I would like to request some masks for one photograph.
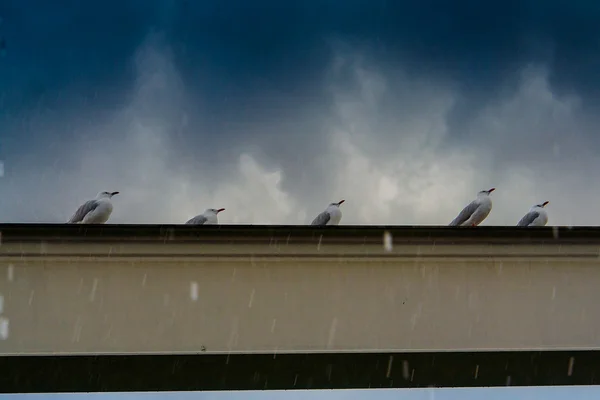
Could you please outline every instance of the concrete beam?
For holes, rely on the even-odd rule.
[[[598,349],[600,344],[600,322],[595,316],[595,306],[600,300],[599,231],[587,229],[437,228],[341,227],[331,229],[296,227],[242,227],[7,225],[0,227],[0,354],[213,353],[379,352],[535,349]]]

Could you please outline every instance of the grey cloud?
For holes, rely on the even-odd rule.
[[[184,87],[171,58],[169,50],[159,36],[151,35],[134,56],[137,78],[131,90],[129,103],[97,125],[91,126],[80,125],[78,140],[64,144],[61,150],[53,152],[54,156],[66,157],[71,168],[59,169],[43,164],[33,156],[27,158],[29,163],[8,164],[9,176],[3,182],[6,190],[10,193],[2,210],[2,220],[14,222],[62,222],[83,201],[93,196],[100,190],[119,190],[122,194],[114,199],[115,209],[111,222],[132,223],[177,223],[209,206],[222,206],[232,210],[230,221],[276,223],[287,217],[293,204],[279,189],[280,171],[267,172],[250,156],[241,154],[216,168],[209,162],[198,161],[185,166],[179,158],[180,151],[173,144],[172,133],[182,122],[180,108],[184,106]]]
[[[598,219],[590,208],[589,199],[599,195],[590,172],[599,166],[592,136],[598,123],[584,109],[578,94],[557,95],[552,90],[546,65],[522,64],[515,89],[491,99],[485,105],[467,112],[459,123],[449,120],[462,95],[461,86],[451,79],[405,70],[397,63],[390,64],[355,46],[334,44],[330,62],[323,67],[319,101],[293,99],[283,111],[269,115],[270,107],[287,96],[277,93],[253,106],[260,117],[244,120],[236,129],[245,130],[245,135],[218,136],[232,127],[190,138],[189,134],[178,137],[178,132],[200,130],[187,115],[195,107],[188,84],[178,69],[166,37],[153,33],[132,56],[136,78],[120,108],[88,120],[81,118],[94,103],[59,112],[60,122],[54,113],[25,115],[26,119],[38,119],[38,127],[73,124],[76,135],[68,142],[54,143],[50,153],[40,150],[6,165],[6,176],[0,183],[7,195],[0,213],[1,220],[15,222],[64,222],[78,204],[102,190],[119,190],[111,223],[179,223],[208,207],[226,207],[220,220],[225,223],[307,223],[331,201],[345,198],[343,224],[447,224],[478,191],[495,185],[494,209],[485,224],[513,225],[532,204],[549,199],[550,224],[591,224]],[[457,141],[456,129],[463,131]]]

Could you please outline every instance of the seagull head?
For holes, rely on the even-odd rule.
[[[492,192],[496,190],[495,188],[492,188],[488,190],[483,190],[478,193],[478,196],[482,195],[489,196]]]
[[[104,191],[102,192],[101,192],[97,195],[97,199],[104,198],[111,198],[115,195],[120,193],[117,191],[112,192]]]
[[[211,213],[216,215],[221,212],[225,210],[225,208],[220,208],[218,209],[212,208],[205,210],[206,213]]]
[[[330,203],[329,207],[330,206],[333,206],[338,207],[343,203],[346,201],[342,199],[343,200],[338,201],[340,202],[336,202]]]

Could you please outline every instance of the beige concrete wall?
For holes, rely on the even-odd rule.
[[[470,350],[475,349],[600,348],[600,317],[596,308],[600,301],[600,263],[597,246],[398,246],[391,252],[368,246],[327,246],[318,249],[299,246],[275,246],[238,249],[229,245],[208,246],[107,243],[92,245],[39,245],[7,244],[0,246],[0,354],[14,353],[199,352],[229,352]]]

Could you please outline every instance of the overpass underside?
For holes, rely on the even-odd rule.
[[[0,377],[0,391],[18,391],[24,385],[34,385],[37,391],[99,391],[104,390],[265,389],[373,387],[593,384],[599,373],[600,321],[596,310],[600,300],[600,230],[589,228],[559,229],[409,227],[326,227],[210,226],[134,226],[0,225],[0,370],[11,372]]]

